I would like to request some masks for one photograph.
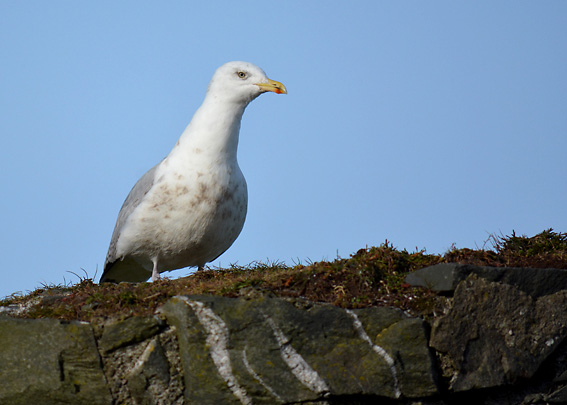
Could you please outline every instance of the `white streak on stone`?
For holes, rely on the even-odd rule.
[[[258,383],[260,384],[276,398],[281,402],[284,403],[285,401],[261,378],[249,364],[246,352],[246,347],[242,352],[242,356],[243,362],[247,370]]]
[[[401,395],[397,373],[394,360],[392,358],[383,348],[373,343],[372,341],[364,329],[362,324],[357,315],[351,310],[345,308],[345,310],[353,319],[353,324],[360,338],[368,343],[374,351],[378,354],[385,360],[389,367],[394,380],[395,397],[399,398]]]
[[[323,379],[318,374],[305,360],[291,345],[288,338],[283,333],[276,325],[273,320],[266,315],[264,315],[265,319],[272,329],[274,336],[280,347],[281,357],[288,366],[295,377],[304,385],[311,390],[319,394],[325,394],[329,392],[329,388]]]
[[[155,339],[151,341],[150,341],[146,347],[146,348],[142,354],[138,359],[135,364],[131,372],[131,374],[133,374],[139,371],[148,360],[153,351],[156,349],[156,341]]]
[[[229,352],[227,346],[228,346],[229,334],[228,329],[224,321],[210,309],[200,302],[190,300],[185,297],[178,297],[185,301],[194,311],[199,321],[203,326],[207,333],[206,343],[210,348],[210,355],[221,376],[225,381],[232,392],[240,401],[243,405],[252,405],[253,403],[244,388],[239,385],[237,380],[232,371]]]

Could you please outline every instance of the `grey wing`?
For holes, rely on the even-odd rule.
[[[144,174],[137,182],[130,192],[123,204],[119,213],[112,237],[107,255],[103,274],[100,280],[101,282],[105,281],[105,277],[114,263],[118,259],[116,251],[118,239],[127,220],[130,215],[140,203],[155,183],[155,173],[159,164],[157,164]]]

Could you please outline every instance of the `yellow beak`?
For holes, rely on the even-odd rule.
[[[270,79],[269,78],[267,83],[257,83],[256,85],[261,89],[264,91],[270,91],[279,94],[287,94],[287,92],[286,87],[281,83]]]

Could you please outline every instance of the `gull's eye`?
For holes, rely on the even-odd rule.
[[[244,72],[240,71],[236,73],[238,77],[242,79],[246,79],[247,78],[247,74]]]

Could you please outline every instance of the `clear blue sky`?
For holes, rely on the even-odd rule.
[[[213,265],[246,264],[255,260],[307,261],[345,257],[362,247],[382,244],[386,238],[400,249],[426,248],[429,253],[443,253],[452,246],[480,248],[490,233],[535,234],[549,227],[567,232],[567,2],[563,1],[360,1],[164,2],[138,1],[59,2],[55,1],[0,1],[0,149],[2,278],[0,296],[76,279],[69,271],[100,277],[116,216],[125,197],[138,178],[168,153],[203,99],[209,79],[218,66],[233,59],[253,62],[288,87],[288,96],[265,94],[250,104],[243,118],[238,159],[249,184],[248,220],[236,243]],[[168,273],[175,277],[187,274],[188,270]]]

